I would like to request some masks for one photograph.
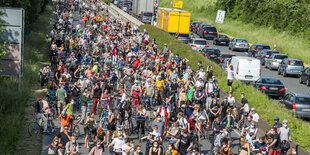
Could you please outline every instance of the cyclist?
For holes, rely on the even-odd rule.
[[[166,151],[165,155],[179,155],[179,152],[176,150],[174,145],[170,143],[168,146],[168,150]]]
[[[60,115],[60,113],[65,107],[65,99],[67,98],[67,94],[64,88],[64,85],[60,85],[62,86],[58,89],[57,89],[56,93],[57,101],[58,115]]]
[[[95,133],[96,129],[96,127],[95,127],[97,124],[96,120],[94,116],[94,113],[89,113],[89,118],[87,118],[84,125],[87,126],[83,129],[85,129],[86,136],[84,140],[85,144],[85,147],[87,147],[87,140],[90,134],[91,135],[93,133]]]
[[[68,114],[64,109],[61,113],[61,115],[59,115],[59,123],[61,126],[60,132],[64,131],[64,127],[67,126],[69,126],[73,124],[73,120],[72,116]]]
[[[99,141],[96,142],[96,147],[93,147],[89,153],[89,155],[102,155],[103,153],[103,148],[101,146],[101,142]]]
[[[43,113],[45,112],[44,105],[43,101],[45,101],[42,98],[42,96],[40,96],[36,99],[38,100],[32,104],[32,107],[33,115],[35,115],[35,119],[38,120],[42,119],[43,121],[43,132],[46,133],[47,133],[47,125],[48,121],[46,117],[45,117]]]
[[[208,118],[210,118],[210,122],[213,122],[216,117],[219,117],[219,115],[222,109],[221,108],[220,103],[219,105],[216,98],[213,98],[211,104],[209,106],[209,113],[210,117]]]
[[[107,141],[107,145],[106,146],[110,145],[109,144],[109,139],[111,135],[112,132],[116,130],[116,120],[117,122],[116,116],[115,116],[113,111],[115,110],[109,107],[108,109],[109,109],[108,121],[107,132],[107,139],[106,137]]]
[[[125,141],[122,135],[119,136],[114,138],[113,141],[107,146],[109,147],[113,146],[113,151],[114,153],[112,154],[117,155],[122,155],[122,150],[123,152],[122,148],[124,143],[125,145]]]

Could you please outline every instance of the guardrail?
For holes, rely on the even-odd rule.
[[[127,13],[120,9],[116,6],[112,4],[110,4],[110,6],[104,3],[108,8],[110,13],[112,13],[114,16],[119,17],[123,20],[127,22],[129,22],[134,25],[139,26],[143,25],[145,23],[143,23],[137,19],[133,17]]]
[[[116,16],[119,15],[124,20],[130,22],[135,25],[139,26],[145,24],[143,23],[117,7],[115,5],[111,4],[109,5],[111,6],[105,5],[108,6],[110,13],[111,13]],[[271,125],[266,121],[260,118],[258,123],[259,127],[258,131],[257,136],[258,137],[264,136],[266,132],[267,132],[271,129]],[[297,142],[292,141],[290,146],[296,148],[296,151],[298,155],[310,155],[310,153],[308,152],[303,148],[296,143]],[[222,96],[228,96],[228,94],[222,91],[221,92]],[[240,106],[242,104],[238,101],[236,101],[236,104]],[[310,141],[309,144],[310,146]]]

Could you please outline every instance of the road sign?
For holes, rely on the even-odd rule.
[[[178,8],[182,9],[183,7],[183,1],[179,0],[174,0],[173,2],[173,6],[174,8]]]
[[[222,10],[218,10],[216,18],[216,21],[214,22],[219,23],[223,23],[224,21],[226,11]]]

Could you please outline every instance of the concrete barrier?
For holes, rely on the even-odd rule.
[[[117,7],[115,5],[111,4],[107,7],[110,9],[108,10],[113,12],[110,12],[116,16],[120,15],[121,18],[132,23],[133,24],[139,26],[145,24],[143,23]],[[266,132],[267,132],[271,129],[271,125],[266,121],[260,118],[258,123],[259,127],[258,131],[257,136],[258,137],[264,136]],[[310,153],[293,141],[292,143],[291,141],[291,147],[292,147],[296,148],[297,154],[300,155],[310,155]],[[220,92],[223,100],[223,96],[227,97],[228,95],[226,92],[222,91]],[[239,107],[241,104],[240,102],[236,100],[236,103]],[[234,38],[231,36],[228,37],[230,38]],[[228,36],[229,35],[225,34],[226,35]],[[220,33],[223,34],[225,33]],[[310,141],[309,144],[310,146]]]

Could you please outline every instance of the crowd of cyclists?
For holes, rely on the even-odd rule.
[[[231,91],[227,97],[219,95],[221,91],[211,66],[204,66],[200,63],[196,72],[189,66],[187,58],[181,58],[173,53],[166,44],[162,49],[157,46],[156,39],[151,40],[146,30],[140,32],[137,27],[117,17],[111,16],[100,0],[68,0],[55,3],[56,19],[49,35],[51,39],[50,52],[50,64],[41,69],[41,86],[47,85],[48,91],[46,97],[41,97],[32,105],[37,119],[43,119],[44,133],[54,132],[56,123],[51,120],[58,118],[60,126],[60,132],[53,140],[48,149],[48,154],[79,154],[81,146],[89,149],[89,155],[113,154],[118,155],[163,155],[183,155],[190,154],[195,155],[202,154],[202,146],[207,144],[202,143],[202,139],[210,140],[211,150],[207,154],[213,154],[228,155],[233,154],[231,146],[232,141],[231,132],[237,130],[241,131],[239,154],[243,155],[258,154],[281,154],[285,153],[296,154],[295,148],[290,148],[290,132],[285,119],[281,125],[279,117],[274,117],[275,123],[272,129],[262,137],[257,137],[259,117],[254,107],[250,109],[245,94],[241,95],[241,106],[238,107]],[[141,145],[134,145],[132,138],[137,136],[141,144],[146,145],[143,151]],[[77,138],[84,138],[84,145],[77,143]],[[49,121],[53,131],[47,131]],[[231,86],[233,80],[229,80],[227,85]],[[75,130],[81,130],[81,134],[76,134]],[[78,21],[74,21],[77,12]],[[75,127],[84,126],[80,129]]]

